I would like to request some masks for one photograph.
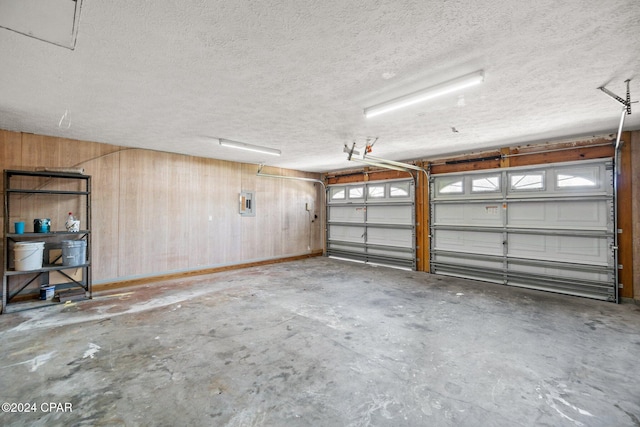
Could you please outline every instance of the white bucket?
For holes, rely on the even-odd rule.
[[[17,242],[14,247],[14,265],[16,271],[24,271],[37,270],[42,268],[43,260],[44,242]]]
[[[86,262],[86,240],[64,240],[61,242],[62,252],[62,258],[64,266],[72,266],[81,265]]]

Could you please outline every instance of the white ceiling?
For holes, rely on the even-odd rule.
[[[631,100],[640,99],[640,3],[636,0],[476,0],[351,0],[271,0],[107,1],[83,0],[74,51],[0,28],[0,128],[11,130],[245,162],[257,163],[315,172],[331,171],[357,166],[346,161],[343,145],[364,144],[367,137],[379,137],[372,154],[399,161],[524,143],[616,132],[622,105],[596,89],[602,85],[624,97],[626,79],[631,79]],[[482,68],[486,81],[480,86],[412,108],[365,120],[363,108]],[[213,136],[281,149],[283,155],[278,158],[219,146]],[[627,118],[625,129],[640,129],[640,103]]]

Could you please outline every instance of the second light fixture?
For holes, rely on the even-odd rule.
[[[385,113],[420,103],[441,96],[459,91],[466,88],[480,84],[484,81],[484,71],[480,70],[442,83],[383,102],[364,109],[364,114],[366,118],[370,118]]]
[[[281,156],[281,151],[277,149],[254,145],[242,142],[235,141],[219,138],[219,145],[226,147],[234,148],[266,154],[277,156]]]

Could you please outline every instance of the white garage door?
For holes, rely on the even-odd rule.
[[[433,177],[430,184],[431,214],[431,272],[612,301],[618,301],[615,283],[613,167],[611,161],[598,160],[458,174],[446,174]]]
[[[327,189],[327,255],[335,257],[370,263],[415,269],[415,195],[414,182],[410,180],[394,180],[342,185],[330,185]]]

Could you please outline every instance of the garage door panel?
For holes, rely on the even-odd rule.
[[[607,261],[609,257],[609,245],[606,237],[585,237],[550,235],[542,235],[520,234],[512,233],[508,235],[507,254],[516,257],[587,264],[596,263],[602,265],[607,265]]]
[[[354,245],[350,245],[335,243],[331,243],[328,245],[328,249],[336,250],[341,251],[353,252],[360,253],[364,253],[364,246],[360,246],[360,247]]]
[[[402,179],[374,182],[330,185],[327,189],[327,256],[358,261],[412,269],[416,267],[415,218],[415,182],[411,179]]]
[[[443,230],[435,230],[433,241],[433,250],[451,250],[463,252],[475,253],[493,255],[503,255],[503,249],[502,233],[471,231]]]
[[[547,244],[545,236],[537,234],[520,235],[510,234],[507,239],[508,253],[510,255],[522,257],[534,257],[538,258],[543,257],[547,250]]]
[[[377,224],[387,224],[410,225],[413,223],[413,206],[385,206],[376,205],[367,207],[367,222]]]
[[[413,257],[412,251],[405,252],[401,252],[387,249],[375,248],[368,248],[368,254],[386,257],[395,258],[402,258],[410,261]]]
[[[472,258],[466,257],[462,254],[449,254],[437,253],[432,259],[433,273],[438,274],[445,274],[460,277],[491,282],[502,283],[503,279],[503,264],[501,260]]]
[[[518,226],[522,227],[533,226],[539,226],[547,223],[547,211],[544,204],[528,202],[530,203],[522,202],[512,202],[508,204],[507,215],[507,223],[512,226]]]
[[[433,211],[433,225],[442,225],[440,224],[454,225],[465,224],[464,215],[464,204],[442,204],[434,206]]]
[[[588,202],[569,201],[557,204],[557,223],[564,225],[574,223],[578,223],[582,226],[597,227],[606,227],[608,222],[607,207],[606,201],[594,202]]]
[[[565,267],[552,267],[541,265],[532,265],[529,263],[520,263],[517,261],[510,260],[508,264],[509,271],[512,272],[526,273],[532,276],[545,276],[596,282],[606,283],[612,279],[607,267],[603,267],[598,271],[586,271],[577,267],[571,270]]]
[[[466,225],[489,226],[502,226],[503,222],[503,210],[500,203],[482,203],[466,204],[448,203],[446,204],[440,204],[435,206],[435,221],[434,225]]]
[[[615,301],[615,292],[610,285],[597,283],[587,283],[565,279],[560,280],[556,280],[552,277],[545,279],[541,279],[534,276],[525,276],[520,277],[516,276],[511,277],[508,285],[522,287],[532,289],[588,298],[596,299],[604,301]]]
[[[350,227],[344,226],[330,225],[328,232],[330,240],[344,241],[349,242],[360,243],[364,243],[365,227],[352,226]]]
[[[575,237],[569,236],[556,236],[557,246],[557,254],[559,259],[563,259],[581,261],[585,263],[602,263],[606,264],[608,258],[609,246],[606,238]]]
[[[454,265],[458,265],[470,267],[478,267],[495,269],[500,270],[503,268],[503,264],[502,260],[496,259],[482,259],[470,257],[466,257],[462,254],[449,254],[440,252],[435,255],[434,260],[438,263],[445,263]]]
[[[365,207],[358,207],[350,206],[344,207],[330,206],[329,209],[328,218],[329,222],[347,222],[364,223],[365,213]]]
[[[472,172],[438,175],[432,179],[430,189],[431,272],[477,279],[610,301],[617,301],[616,267],[614,247],[615,229],[612,162],[608,158],[577,162],[502,169],[494,172]],[[473,194],[473,182],[479,176],[491,176],[499,194],[482,199],[483,195]],[[489,213],[496,215],[494,223],[488,217]],[[498,188],[496,176],[504,184]],[[494,204],[498,209],[487,209]]]
[[[412,230],[408,229],[377,228],[376,228],[370,227],[367,229],[366,242],[370,244],[394,246],[406,248],[413,248],[414,235]]]
[[[609,217],[610,207],[606,200],[592,201],[580,201],[568,200],[566,201],[513,202],[508,203],[508,217],[507,222],[509,226],[514,227],[560,228],[571,229],[598,229],[607,230],[610,223]]]

